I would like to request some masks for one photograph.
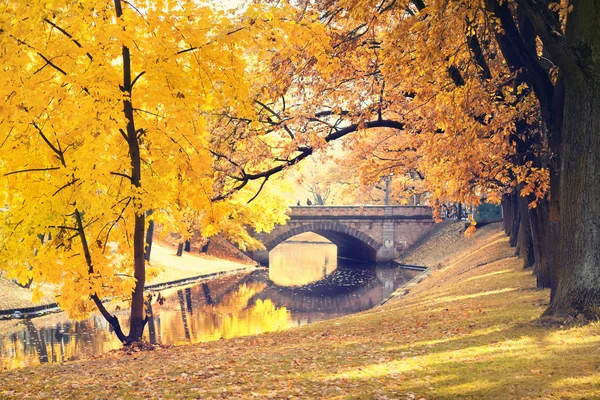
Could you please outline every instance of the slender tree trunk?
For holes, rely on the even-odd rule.
[[[134,222],[133,237],[133,250],[135,287],[132,296],[130,315],[130,330],[125,342],[131,343],[141,339],[146,320],[143,315],[144,309],[145,263],[145,214],[143,205],[140,198],[134,198],[133,206],[136,211]],[[132,77],[130,49],[126,46],[122,46],[123,82],[121,89],[124,95],[123,102],[123,110],[127,124],[125,137],[128,145],[131,165],[131,184],[137,188],[141,188],[141,157],[139,143],[138,132],[135,127],[132,99]],[[117,19],[121,18],[123,13],[121,0],[114,0]]]
[[[520,221],[519,204],[518,194],[515,189],[510,195],[511,208],[511,221],[510,232],[509,236],[510,238],[509,242],[511,247],[516,247],[517,243]]]
[[[134,225],[134,238],[133,242],[134,260],[134,275],[136,282],[132,298],[130,318],[130,329],[128,337],[128,341],[133,342],[138,341],[142,337],[145,321],[143,316],[144,308],[144,297],[143,295],[145,283],[145,215],[142,204],[140,204],[140,199],[134,199],[134,206],[136,210]],[[130,114],[131,118],[128,124],[128,141],[130,148],[130,152],[132,171],[132,184],[139,188],[141,185],[141,160],[137,134],[133,125],[133,108],[130,101],[125,101],[126,115]]]
[[[550,243],[552,236],[550,231],[549,210],[548,201],[546,199],[538,201],[537,207],[529,210],[534,258],[534,273],[536,277],[538,288],[550,288],[552,284],[551,264],[552,258],[550,252],[552,247]]]
[[[511,219],[512,213],[510,209],[511,203],[511,199],[509,194],[505,194],[502,199],[501,206],[502,206],[503,226],[504,231],[507,236],[510,236],[510,227],[512,223]]]
[[[520,220],[517,242],[516,254],[523,259],[523,268],[531,268],[534,264],[534,256],[533,241],[530,222],[528,206],[530,198],[519,196],[518,200]]]
[[[181,257],[183,253],[184,249],[184,243],[179,242],[177,250],[176,255],[176,256]]]
[[[145,261],[150,261],[150,258],[153,240],[154,226],[154,222],[153,220],[149,220],[146,235],[145,257]],[[149,216],[153,214],[153,210],[149,210],[145,215]]]

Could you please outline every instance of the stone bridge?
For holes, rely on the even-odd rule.
[[[265,245],[266,250],[250,252],[252,258],[264,265],[268,265],[268,252],[287,239],[305,232],[314,232],[328,239],[338,247],[338,256],[362,261],[382,263],[392,261],[404,250],[413,244],[428,232],[433,227],[432,208],[424,206],[296,206],[290,207],[288,224],[276,226],[270,233],[261,232],[254,235]]]

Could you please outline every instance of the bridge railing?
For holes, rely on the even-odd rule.
[[[362,206],[316,206],[291,206],[289,216],[326,216],[330,215],[335,216],[407,216],[424,217],[433,215],[431,207],[425,206],[370,206],[366,205]]]

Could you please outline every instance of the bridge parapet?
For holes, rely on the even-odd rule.
[[[312,217],[337,216],[349,217],[354,216],[372,217],[381,216],[398,216],[413,217],[417,219],[432,219],[432,211],[431,207],[423,206],[334,206],[313,206],[291,206],[288,214],[291,218],[298,217],[308,216]]]

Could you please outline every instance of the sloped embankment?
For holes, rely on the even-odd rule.
[[[0,397],[63,398],[334,398],[394,399],[417,398],[445,399],[456,398],[489,399],[517,399],[600,398],[600,325],[593,324],[582,327],[546,327],[536,322],[548,299],[548,291],[537,291],[530,271],[523,271],[499,228],[491,226],[480,229],[472,240],[458,236],[455,242],[431,247],[432,251],[445,253],[430,276],[404,296],[367,312],[286,331],[244,338],[142,352],[114,352],[103,358],[0,374]],[[422,259],[432,255],[421,246]]]

